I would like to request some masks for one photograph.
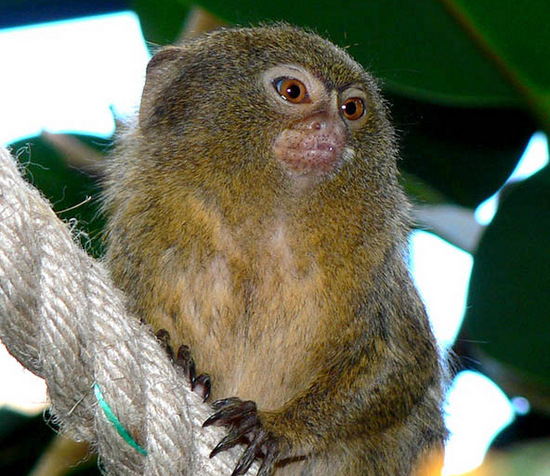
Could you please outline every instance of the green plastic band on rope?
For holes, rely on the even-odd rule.
[[[124,427],[120,422],[110,407],[104,399],[101,390],[96,382],[94,385],[94,392],[97,399],[105,414],[108,419],[112,424],[122,438],[131,446],[135,449],[141,454],[145,456],[147,455],[147,451],[143,448],[135,441]]]

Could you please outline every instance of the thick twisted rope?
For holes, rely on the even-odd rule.
[[[124,296],[116,289],[103,265],[86,254],[74,241],[66,225],[60,221],[40,194],[23,180],[12,157],[6,150],[0,149],[0,338],[11,353],[26,367],[46,380],[53,414],[64,431],[73,438],[90,442],[97,450],[103,465],[110,475],[230,475],[238,451],[228,452],[210,460],[207,455],[223,435],[218,428],[202,429],[201,424],[211,412],[190,389],[183,376],[173,366],[148,327],[126,312],[124,305]],[[117,427],[108,417],[102,405],[109,407],[122,427],[143,451],[139,451],[125,440]],[[102,404],[98,402],[97,391],[102,395]]]

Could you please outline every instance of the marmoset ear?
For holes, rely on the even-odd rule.
[[[182,58],[184,53],[184,48],[171,46],[164,48],[153,56],[147,65],[145,86],[142,95],[139,116],[139,122],[141,127],[151,126],[163,116],[163,102],[158,101],[159,96],[163,92],[165,85],[164,78],[172,76],[169,74],[181,62],[177,61]]]

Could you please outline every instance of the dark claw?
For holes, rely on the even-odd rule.
[[[270,476],[272,473],[279,454],[278,441],[273,438],[265,443],[265,450],[264,448],[265,455],[264,459],[262,463],[258,472],[257,476]]]
[[[238,461],[234,471],[233,470],[232,476],[244,475],[248,470],[252,464],[257,455],[261,453],[261,447],[267,435],[266,435],[265,431],[262,430],[255,440],[253,440]]]
[[[169,332],[165,329],[161,329],[156,332],[155,336],[159,340],[161,345],[164,349],[170,360],[174,362],[174,353],[171,344],[171,340]]]
[[[207,400],[210,394],[211,388],[211,377],[207,374],[196,375],[196,366],[191,354],[190,348],[186,344],[179,347],[176,356],[175,363],[182,368],[191,385],[191,389],[199,394],[203,398],[203,402]]]
[[[214,410],[220,410],[210,417],[203,423],[203,427],[214,425],[219,426],[224,426],[232,424],[234,420],[241,420],[246,416],[257,411],[256,404],[252,401],[244,401],[244,402],[237,398],[231,398],[229,399],[219,400],[213,403]]]
[[[194,361],[192,358],[190,349],[188,345],[183,345],[179,347],[176,356],[176,364],[182,368],[191,383],[195,380],[196,376],[196,370]]]
[[[239,427],[237,430],[231,432],[214,448],[210,454],[211,458],[220,452],[226,450],[230,448],[241,441],[245,435],[253,430],[257,424],[257,419],[253,416],[248,416]]]
[[[191,381],[191,386],[192,390],[199,394],[205,402],[209,398],[211,389],[211,377],[207,374],[202,374],[197,376],[193,383]]]
[[[231,476],[245,475],[257,457],[265,456],[257,476],[267,476],[271,475],[279,454],[279,445],[281,440],[266,430],[258,414],[256,404],[252,401],[242,401],[236,397],[215,401],[212,405],[216,412],[203,423],[203,427],[214,425],[219,426],[227,426],[229,430],[227,435],[212,451],[209,457],[213,457],[219,453],[228,449],[241,442],[248,443],[247,447],[239,459]]]
[[[240,405],[242,402],[239,398],[235,397],[230,397],[232,398],[220,399],[212,403],[212,406],[214,410],[219,410],[231,404]]]

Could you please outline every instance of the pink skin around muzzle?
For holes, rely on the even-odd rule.
[[[288,168],[293,172],[300,173],[325,173],[330,172],[336,168],[342,155],[345,137],[345,129],[339,118],[332,118],[324,113],[319,113],[294,123],[290,128],[283,130],[276,139],[273,148],[276,157]]]

